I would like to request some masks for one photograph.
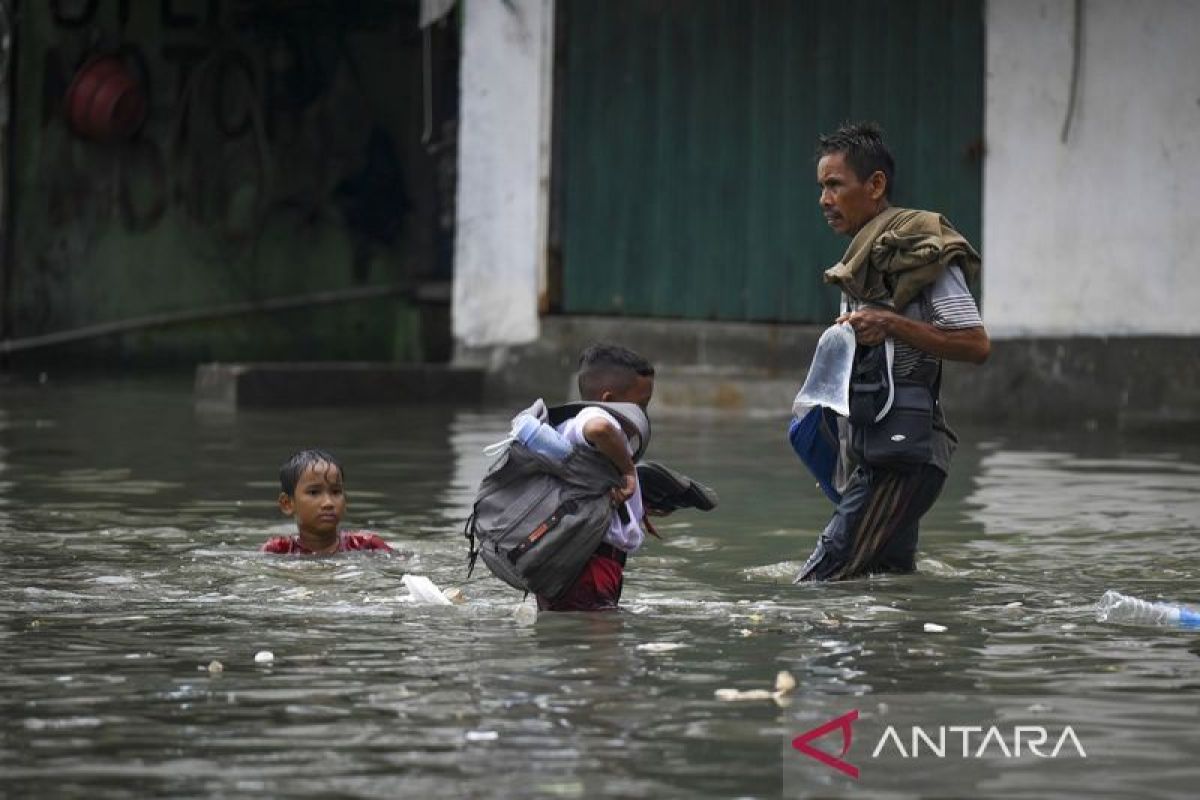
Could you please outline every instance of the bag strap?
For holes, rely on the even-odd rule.
[[[939,399],[943,372],[943,360],[939,358],[936,361],[936,371],[931,381],[929,377],[929,370],[924,369],[924,364],[913,371],[906,379],[910,381],[919,381],[926,384],[929,388],[934,399]]]
[[[624,402],[578,401],[547,408],[547,422],[555,426],[575,416],[584,409],[590,407],[598,407],[616,417],[626,433],[636,435],[632,460],[636,462],[641,459],[648,447],[651,437],[650,421],[645,413],[637,404]]]
[[[935,378],[930,384],[932,395],[936,402],[940,397],[940,390],[943,371],[943,359],[936,358],[937,372]],[[840,313],[845,315],[850,309],[850,297],[843,291],[840,302]],[[889,381],[894,382],[894,376],[891,372],[892,368],[893,356],[892,352],[888,352],[888,365]],[[890,395],[885,408],[876,421],[882,418],[890,408],[893,399]],[[889,347],[894,344],[889,337],[886,342]]]

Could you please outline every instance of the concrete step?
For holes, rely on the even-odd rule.
[[[483,369],[436,364],[403,364],[364,362],[298,362],[294,363],[215,363],[199,365],[196,370],[195,395],[197,404],[207,408],[230,409],[253,407],[266,408],[434,403],[448,405],[481,403],[484,394],[485,374]]]
[[[653,407],[655,414],[682,414],[702,412],[731,413],[743,415],[786,418],[790,413],[792,402],[804,377],[803,369],[790,377],[760,369],[672,366],[664,366],[657,370]]]

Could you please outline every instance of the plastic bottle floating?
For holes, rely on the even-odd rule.
[[[1142,624],[1196,629],[1200,627],[1200,611],[1177,604],[1161,602],[1153,602],[1122,594],[1113,590],[1107,590],[1096,605],[1096,621],[1126,624]]]

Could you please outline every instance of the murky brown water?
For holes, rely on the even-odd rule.
[[[503,433],[512,410],[389,409],[205,415],[195,412],[187,383],[155,380],[58,382],[0,386],[0,794],[13,797],[769,797],[848,792],[855,796],[1194,796],[1199,751],[1200,641],[1194,632],[1097,624],[1091,607],[1107,587],[1150,598],[1199,601],[1196,535],[1200,519],[1200,447],[1194,441],[969,430],[944,496],[923,524],[921,574],[824,586],[793,587],[789,580],[823,525],[829,508],[786,447],[783,420],[657,419],[651,455],[714,485],[723,501],[716,513],[673,516],[657,541],[631,559],[623,612],[605,615],[549,615],[528,626],[513,616],[520,596],[485,574],[465,583],[461,523],[486,462],[480,449]],[[1034,763],[908,761],[871,773],[870,741],[860,735],[846,757],[864,770],[855,783],[787,746],[801,731],[855,707],[868,717],[886,703],[933,727],[952,707],[983,720],[1018,712],[1073,727],[1089,755]],[[274,508],[277,466],[293,450],[315,444],[334,450],[346,464],[350,524],[380,531],[401,553],[291,561],[254,552],[267,536],[289,530]],[[470,602],[453,608],[413,606],[399,580],[409,571],[464,590]],[[791,671],[799,685],[789,706],[766,700],[722,703],[715,690],[769,688],[779,670]],[[254,663],[259,649],[276,654],[270,667]]]

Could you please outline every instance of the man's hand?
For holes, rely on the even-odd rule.
[[[909,318],[889,310],[873,307],[866,307],[853,312],[843,314],[837,318],[836,323],[848,322],[855,330],[857,342],[865,346],[876,345],[891,337],[939,358],[981,364],[986,361],[990,353],[990,341],[984,326],[952,330],[942,330],[931,324]]]
[[[848,322],[855,330],[857,342],[865,346],[879,345],[891,332],[893,320],[899,316],[893,312],[878,308],[868,307],[844,314],[837,318],[836,323]]]

